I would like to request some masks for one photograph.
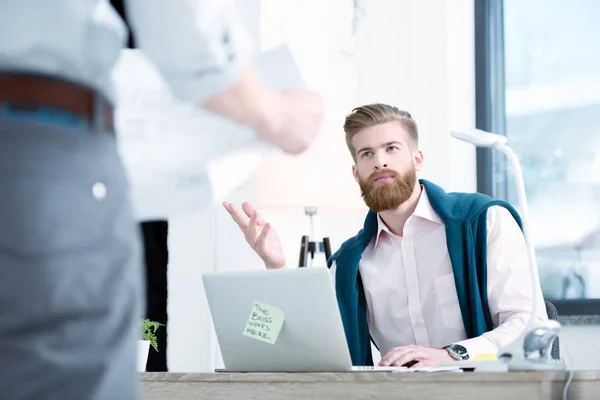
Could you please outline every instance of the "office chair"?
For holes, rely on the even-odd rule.
[[[554,320],[558,320],[558,313],[556,308],[553,303],[549,302],[550,301],[545,301],[545,305],[547,314],[549,319]],[[552,358],[556,360],[560,360],[560,351],[559,338],[557,337],[554,342],[552,348],[551,352]]]

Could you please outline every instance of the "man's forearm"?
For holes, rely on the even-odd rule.
[[[496,354],[499,350],[492,340],[486,336],[487,334],[483,335],[456,343],[463,346],[466,348],[470,358],[476,357],[483,354]]]
[[[227,90],[212,97],[203,103],[202,107],[207,110],[233,120],[241,124],[248,126],[257,131],[258,134],[265,131],[273,131],[277,129],[279,112],[278,111],[278,103],[275,98],[275,94],[266,88],[255,72],[252,67],[248,65],[240,76],[236,83]]]
[[[506,320],[494,329],[478,337],[459,342],[462,345],[468,350],[470,356],[473,357],[487,353],[491,353],[495,354],[503,348],[516,340],[522,334],[528,323],[530,314],[527,312],[516,312],[506,317]]]

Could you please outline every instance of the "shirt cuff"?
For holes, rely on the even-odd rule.
[[[187,73],[166,73],[162,71],[166,79],[169,83],[173,93],[178,99],[189,102],[200,104],[214,96],[227,90],[235,84],[240,78],[248,60],[236,60],[229,61],[227,66],[216,68],[212,71],[195,71]]]
[[[456,343],[466,348],[470,359],[480,355],[490,353],[495,355],[498,353],[498,349],[489,339],[484,336],[480,336],[462,341]]]

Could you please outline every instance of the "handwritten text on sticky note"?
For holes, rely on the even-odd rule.
[[[243,335],[255,339],[271,344],[275,344],[285,319],[285,312],[280,308],[263,303],[259,301],[254,301],[249,318],[243,332]]]

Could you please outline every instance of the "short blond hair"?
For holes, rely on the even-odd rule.
[[[398,121],[408,133],[414,142],[415,147],[418,147],[418,131],[416,123],[409,112],[401,110],[396,107],[379,103],[361,106],[356,108],[345,118],[344,129],[346,136],[346,142],[354,160],[356,163],[356,150],[352,144],[352,138],[359,132],[367,128],[393,121]]]

